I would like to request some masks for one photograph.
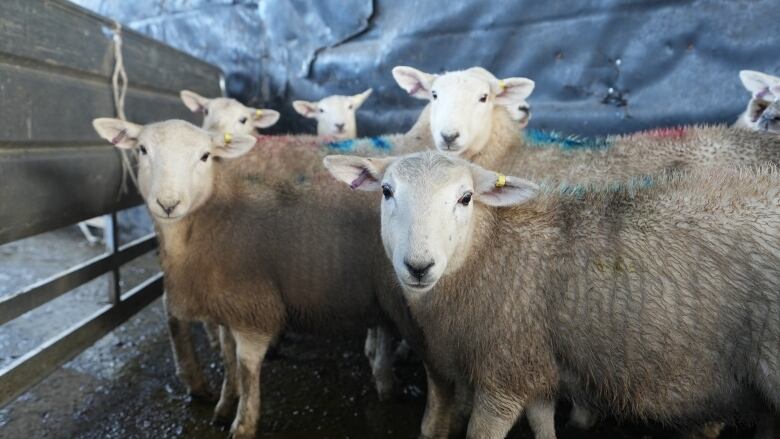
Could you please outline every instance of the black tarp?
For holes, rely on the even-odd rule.
[[[750,98],[738,80],[739,69],[752,69],[780,75],[780,1],[776,0],[635,0],[489,1],[467,0],[431,1],[409,0],[233,0],[137,0],[133,1],[77,0],[79,4],[116,19],[137,30],[222,67],[227,73],[229,94],[251,104],[262,104],[283,112],[277,131],[314,132],[314,124],[294,113],[289,103],[294,99],[316,99],[331,94],[353,94],[372,86],[375,92],[357,114],[360,135],[396,132],[409,128],[424,102],[408,97],[394,82],[389,70],[396,65],[408,65],[433,73],[481,65],[499,76],[526,76],[536,81],[537,88],[529,100],[533,110],[532,127],[586,135],[623,132],[682,123],[733,121]]]

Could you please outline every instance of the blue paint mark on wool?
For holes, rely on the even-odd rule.
[[[348,139],[344,140],[329,142],[327,145],[329,148],[340,151],[350,151],[354,149],[354,145],[355,141],[354,139]]]
[[[388,150],[392,149],[392,144],[386,137],[382,136],[378,136],[374,137],[369,138],[372,142],[374,147],[378,149],[384,150]]]
[[[557,193],[563,196],[571,196],[575,198],[581,198],[590,193],[609,193],[626,192],[632,197],[636,195],[637,191],[652,188],[656,182],[651,175],[643,175],[629,178],[623,181],[617,181],[601,184],[573,184],[565,183],[551,184],[544,182],[540,185],[542,192]]]
[[[611,142],[606,137],[588,138],[580,137],[572,135],[567,136],[554,131],[545,131],[532,129],[526,131],[525,137],[529,145],[541,147],[555,145],[564,150],[571,149],[602,149],[611,147]]]
[[[354,150],[357,143],[363,139],[345,139],[347,140],[334,141],[326,144],[327,147],[335,150],[345,152]],[[393,145],[385,136],[375,136],[366,138],[370,145],[376,149],[388,151],[392,149]]]

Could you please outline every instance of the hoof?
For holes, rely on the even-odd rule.
[[[213,403],[217,401],[216,395],[206,388],[207,389],[191,389],[188,393],[191,398],[192,402],[205,403]]]

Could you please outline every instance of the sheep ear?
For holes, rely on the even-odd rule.
[[[519,78],[507,78],[499,81],[493,85],[496,98],[496,104],[501,105],[510,106],[518,105],[525,102],[534,89],[535,85],[534,81],[526,78]]]
[[[119,119],[109,118],[99,118],[93,120],[92,124],[99,136],[113,144],[117,147],[123,149],[130,149],[137,146],[138,138],[143,129],[143,125],[139,125]]]
[[[761,98],[772,87],[780,84],[780,78],[765,74],[760,72],[748,70],[742,70],[739,75],[741,81],[746,89],[752,93],[754,97],[758,97]]]
[[[388,165],[396,159],[391,157],[385,158],[367,158],[355,156],[339,155],[330,155],[323,158],[323,163],[334,178],[349,185],[351,189],[356,189],[366,191],[376,191],[381,189],[381,182]]]
[[[396,66],[392,71],[393,76],[400,87],[407,91],[408,94],[419,99],[426,99],[430,100],[432,97],[431,91],[432,85],[437,75],[428,74],[408,66]]]
[[[277,123],[280,117],[280,113],[274,110],[268,109],[260,109],[250,108],[250,114],[249,118],[252,122],[252,125],[257,128],[266,128],[272,126]]]
[[[351,99],[354,110],[355,109],[359,108],[364,102],[371,94],[373,90],[370,87],[369,89],[359,94],[352,96]]]
[[[181,100],[182,100],[186,107],[195,113],[202,113],[206,109],[208,105],[211,100],[200,95],[194,92],[187,90],[182,90],[180,93]]]
[[[312,118],[316,118],[317,108],[317,103],[301,100],[297,100],[293,102],[294,109],[301,115],[305,117]]]
[[[511,176],[507,176],[486,170],[476,165],[471,165],[472,174],[475,187],[475,199],[483,204],[496,207],[522,204],[536,197],[539,192],[539,186],[532,182],[521,178]]]
[[[239,157],[250,151],[256,143],[256,138],[250,135],[232,135],[228,133],[211,133],[212,148],[212,152],[216,157],[231,158]]]

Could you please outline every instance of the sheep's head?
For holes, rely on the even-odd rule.
[[[332,136],[339,139],[349,139],[357,137],[356,122],[356,111],[372,92],[372,88],[353,96],[346,96],[336,95],[327,97],[317,102],[298,100],[293,102],[294,109],[300,114],[305,117],[316,119],[317,123],[317,134],[321,136]]]
[[[334,177],[349,184],[355,190],[382,191],[381,218],[381,234],[386,253],[391,260],[398,278],[405,290],[413,294],[428,292],[443,275],[456,271],[463,263],[468,255],[477,221],[475,210],[489,206],[504,206],[522,203],[534,197],[539,188],[533,183],[514,177],[504,176],[434,150],[405,156],[385,158],[366,158],[351,156],[327,156],[323,162]]]
[[[526,78],[508,78],[500,80],[483,68],[478,67],[437,75],[425,73],[410,67],[398,66],[393,69],[393,75],[399,85],[415,98],[431,100],[430,128],[437,149],[444,152],[451,152],[470,159],[487,145],[493,125],[494,111],[508,109],[515,120],[525,120],[524,127],[531,115],[526,100],[533,90],[534,82]],[[526,108],[524,116],[521,107]]]
[[[119,148],[136,150],[138,154],[138,178],[139,190],[156,221],[164,223],[178,220],[202,205],[211,194],[214,177],[214,162],[222,158],[232,158],[240,156],[249,151],[255,144],[255,137],[247,135],[226,136],[221,133],[211,133],[184,121],[173,120],[145,125],[139,125],[117,119],[101,118],[93,120],[93,126],[99,135]]]
[[[747,108],[747,114],[749,121],[749,127],[758,131],[765,131],[775,133],[780,133],[780,77],[768,75],[757,71],[744,70],[740,72],[740,79],[747,90],[751,92],[752,96]]]
[[[217,98],[209,99],[187,90],[182,90],[180,96],[185,105],[193,112],[203,114],[204,118],[202,127],[207,130],[219,133],[229,133],[233,135],[247,135],[254,134],[256,130],[272,126],[278,121],[280,116],[277,111],[269,109],[258,109],[245,106],[236,100],[229,98]]]

